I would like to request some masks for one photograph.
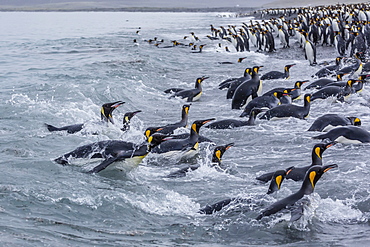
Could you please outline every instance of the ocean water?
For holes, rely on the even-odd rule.
[[[281,213],[256,221],[256,217],[265,207],[299,189],[301,182],[283,181],[282,189],[273,195],[265,195],[268,185],[258,183],[254,178],[262,173],[293,166],[310,165],[312,148],[318,141],[310,138],[317,134],[306,131],[316,118],[326,113],[337,113],[361,118],[364,129],[369,130],[369,93],[367,84],[361,94],[353,95],[343,104],[330,99],[312,102],[309,119],[305,120],[289,119],[274,121],[257,120],[257,125],[225,130],[200,129],[201,134],[213,140],[215,144],[201,143],[199,155],[188,163],[202,165],[199,169],[182,178],[165,178],[169,173],[188,164],[175,158],[166,158],[150,153],[138,167],[128,172],[114,171],[91,175],[84,172],[99,163],[95,161],[68,166],[53,163],[53,159],[82,145],[101,140],[118,139],[139,143],[144,140],[143,133],[148,126],[157,126],[178,121],[181,115],[181,106],[186,102],[163,93],[165,89],[172,87],[192,88],[197,77],[209,76],[203,83],[203,94],[199,101],[191,103],[188,122],[214,117],[218,120],[229,118],[239,119],[240,110],[231,110],[231,101],[226,99],[226,91],[217,89],[218,84],[228,78],[242,76],[245,67],[263,65],[261,74],[271,70],[282,71],[284,64],[295,63],[289,80],[263,81],[263,92],[278,86],[293,86],[295,81],[309,79],[320,67],[310,67],[298,45],[293,38],[290,49],[284,49],[277,43],[278,51],[273,54],[258,53],[253,46],[250,52],[238,53],[233,50],[229,53],[217,47],[218,41],[207,40],[206,35],[210,35],[210,23],[215,26],[240,25],[250,21],[251,17],[236,18],[232,13],[102,13],[92,12],[50,13],[2,12],[0,16],[1,29],[0,52],[1,113],[0,130],[1,145],[0,202],[0,241],[2,246],[292,246],[368,246],[370,200],[369,191],[369,146],[336,144],[323,154],[324,164],[338,163],[338,168],[325,173],[317,184],[307,211],[298,222],[289,223],[289,213]],[[159,48],[145,41],[156,37],[165,41],[161,46],[170,45],[171,39],[186,43],[192,31],[202,40],[197,44],[206,44],[202,53],[192,53],[189,47]],[[251,199],[249,204],[234,204],[213,215],[202,215],[198,213],[199,208],[226,198],[237,196]],[[114,111],[115,125],[98,127],[93,123],[100,119],[100,108],[102,104],[120,100],[127,102]],[[224,172],[209,166],[213,147],[231,142],[236,144],[223,155]],[[43,123],[61,126],[86,122],[90,127],[73,135],[61,132],[48,132]],[[127,133],[120,130],[123,113],[136,110],[143,111],[132,119],[131,128]],[[318,47],[318,62],[333,61],[336,55],[333,47]],[[243,63],[223,64],[218,62],[233,61],[245,56]],[[294,103],[302,105],[303,101],[299,100]],[[178,133],[190,131],[184,128]]]

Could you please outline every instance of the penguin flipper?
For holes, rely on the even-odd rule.
[[[60,131],[60,129],[52,125],[45,123],[44,124],[49,131],[51,132],[56,131]]]
[[[114,162],[118,160],[118,158],[116,157],[112,157],[105,159],[105,160],[88,172],[89,173],[97,173],[105,169]]]
[[[181,91],[185,89],[181,88],[170,88],[166,90],[165,89],[164,93],[176,93]]]
[[[211,205],[208,205],[198,211],[199,213],[204,214],[213,214],[215,212],[219,211],[224,207],[231,203],[234,199],[235,198],[229,198],[218,202]]]
[[[62,131],[67,130],[68,133],[72,134],[78,132],[83,129],[84,124],[79,124],[64,126],[59,128],[52,125],[46,124],[45,122],[45,125],[50,132],[58,131]]]
[[[299,220],[304,214],[304,209],[306,205],[307,207],[310,202],[308,198],[304,198],[298,201],[290,208],[291,214],[290,222],[293,222]]]
[[[293,222],[298,220],[303,216],[304,212],[304,205],[302,204],[298,204],[300,205],[297,205],[291,209],[291,215],[290,222]]]

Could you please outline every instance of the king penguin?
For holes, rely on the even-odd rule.
[[[153,153],[163,154],[169,157],[175,155],[185,159],[189,159],[198,153],[199,149],[199,131],[202,126],[207,123],[216,119],[212,118],[211,119],[199,120],[194,121],[191,126],[190,135],[188,138],[182,139],[171,139],[164,142],[157,146],[150,151]]]
[[[314,139],[321,139],[323,140],[328,139],[331,141],[333,141],[345,144],[352,144],[369,143],[370,141],[370,133],[364,129],[360,127],[354,126],[345,126],[341,127],[337,127],[324,134],[319,135],[311,138]]]
[[[199,213],[204,214],[212,214],[223,209],[226,206],[232,203],[251,203],[251,199],[246,199],[238,197],[234,198],[231,198],[225,199],[204,207],[199,210]],[[285,170],[279,170],[274,173],[270,185],[268,189],[267,194],[271,194],[279,190],[284,179],[289,172],[290,172],[291,168],[289,168]]]
[[[302,106],[295,105],[291,104],[287,104],[279,105],[265,112],[260,118],[260,119],[264,119],[269,120],[276,118],[284,118],[293,117],[301,119],[304,119],[308,117],[310,109],[310,101],[311,95],[307,93],[304,97],[304,105]]]
[[[204,80],[209,78],[210,77],[206,77],[202,76],[204,77],[197,78],[195,84],[195,88],[186,90],[185,89],[183,90],[176,91],[174,95],[170,96],[173,97],[175,97],[186,98],[188,102],[198,101],[202,94],[202,86],[201,84]],[[166,91],[168,91],[167,89]]]
[[[312,147],[311,158],[312,160],[310,165],[301,167],[296,167],[292,168],[286,178],[291,179],[295,181],[302,181],[308,169],[313,166],[318,165],[322,166],[322,156],[325,151],[326,150],[330,147],[336,144],[334,143],[336,142],[330,142],[328,143],[321,143],[315,144],[313,148]],[[272,177],[274,172],[270,172],[259,176],[256,179],[265,183],[271,180]]]
[[[276,202],[262,211],[260,215],[255,219],[259,220],[266,216],[274,214],[284,209],[288,209],[293,206],[306,195],[309,195],[313,193],[316,184],[323,174],[328,171],[334,168],[338,167],[335,163],[330,165],[322,166],[312,166],[307,172],[305,176],[301,187],[298,191],[283,199]],[[295,215],[293,213],[290,221],[298,220],[302,214],[298,215]]]
[[[115,101],[117,102],[107,103],[103,104],[101,108],[101,118],[102,122],[106,122],[106,123],[110,122],[114,124],[112,113],[117,107],[125,103],[126,102],[120,101]],[[85,124],[77,124],[60,127],[59,128],[52,125],[48,124],[45,123],[45,125],[50,132],[57,131],[66,131],[71,134],[81,131],[84,128]]]
[[[359,126],[361,125],[361,121],[359,118],[355,117],[347,117],[337,114],[325,114],[317,118],[308,130],[309,131],[320,131],[326,132],[336,127],[341,126],[345,126],[350,125]]]
[[[227,150],[235,144],[233,143],[229,143],[229,144],[217,146],[214,148],[211,162],[211,166],[214,167],[216,166],[219,167],[221,166],[221,160],[223,155],[226,151]],[[190,171],[193,171],[199,168],[200,166],[198,163],[197,165],[193,165],[184,167],[174,172],[171,172],[167,177],[171,178],[175,178],[182,177],[186,176],[186,173]]]
[[[249,98],[255,98],[259,96],[257,95],[261,95],[262,89],[262,82],[258,74],[260,68],[264,67],[262,66],[254,66],[252,70],[252,78],[249,80],[244,82],[237,87],[234,93],[232,100],[232,109],[239,109],[249,102],[251,99]]]

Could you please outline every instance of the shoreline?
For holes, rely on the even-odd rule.
[[[224,12],[243,13],[245,14],[260,10],[274,8],[288,8],[311,7],[320,6],[359,4],[370,3],[369,0],[360,1],[352,0],[343,0],[339,2],[335,0],[329,0],[324,3],[319,0],[314,0],[307,2],[307,0],[278,0],[276,1],[272,1],[261,6],[257,7],[242,7],[238,6],[228,7],[116,7],[112,6],[108,7],[104,7],[95,5],[80,5],[75,3],[63,4],[30,5],[28,6],[10,6],[0,5],[0,12],[190,12]]]
[[[260,7],[228,7],[206,8],[177,8],[143,7],[137,7],[115,8],[75,8],[71,9],[65,8],[46,8],[24,7],[11,7],[9,8],[0,6],[0,12],[239,12],[237,13],[244,12],[248,12],[260,9],[263,9]]]

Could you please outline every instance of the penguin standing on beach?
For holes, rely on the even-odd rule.
[[[316,47],[313,43],[313,42],[308,39],[306,39],[304,47],[305,57],[305,59],[309,61],[310,65],[313,66],[317,64],[316,59]]]

